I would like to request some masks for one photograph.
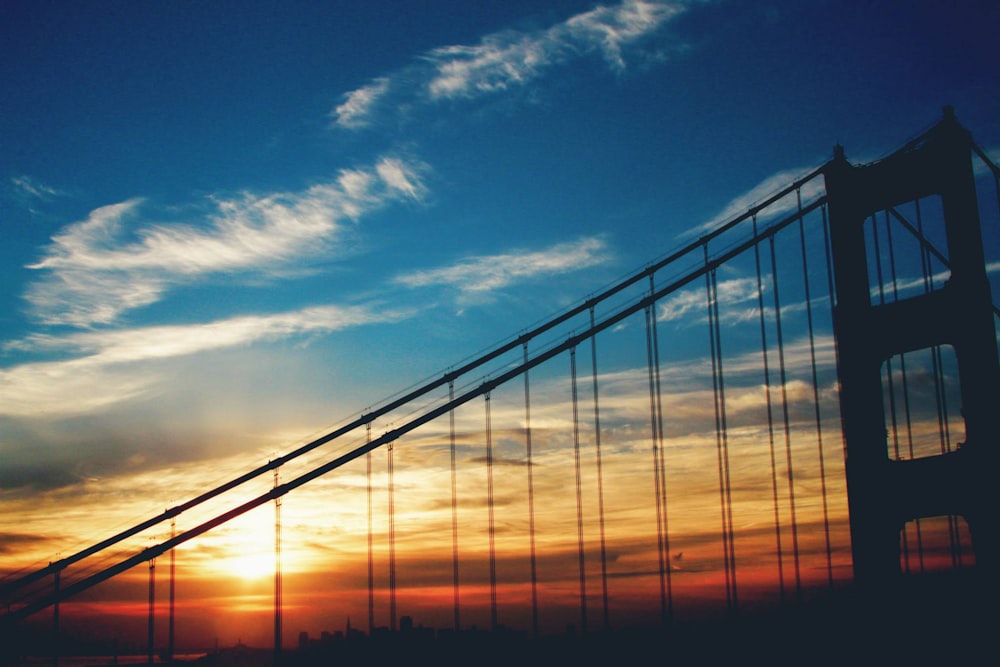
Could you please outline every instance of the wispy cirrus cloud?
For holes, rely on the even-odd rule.
[[[439,102],[443,100],[468,99],[498,93],[528,84],[556,66],[597,54],[617,73],[627,68],[627,51],[648,37],[657,33],[672,19],[685,11],[689,3],[657,0],[625,0],[615,5],[602,5],[544,29],[533,31],[504,31],[486,35],[475,45],[452,45],[436,48],[421,56],[416,63],[391,75],[379,77],[359,88],[344,95],[343,100],[332,112],[335,125],[344,128],[358,128],[369,124],[374,114],[393,100],[392,108]]]
[[[42,258],[28,267],[44,273],[28,287],[26,295],[36,317],[44,323],[85,327],[97,324],[111,324],[125,311],[155,303],[173,286],[215,273],[248,272],[267,274],[286,269],[295,262],[330,249],[347,224],[390,203],[402,200],[418,200],[426,193],[421,174],[426,167],[393,157],[382,157],[371,168],[342,170],[334,180],[296,192],[252,194],[212,199],[213,210],[197,223],[159,224],[142,218],[146,202],[136,199],[97,208],[85,220],[69,225],[53,237]]]
[[[728,326],[756,320],[761,316],[760,297],[767,294],[772,280],[770,276],[762,276],[763,280],[759,289],[755,277],[736,278],[719,281],[715,289],[720,321]],[[706,324],[708,317],[708,300],[705,288],[692,288],[679,291],[660,301],[657,306],[657,321],[673,322],[678,326],[690,327]],[[779,308],[782,315],[806,312],[807,308],[829,307],[829,295],[824,294],[812,297],[810,301],[800,300],[783,303]],[[764,315],[768,318],[774,318],[773,296],[764,296]]]
[[[751,210],[782,190],[811,172],[815,167],[782,170],[766,178],[750,189],[734,198],[709,220],[686,231],[683,236],[688,238],[698,236],[713,231],[721,225]],[[757,214],[761,218],[769,218],[792,212],[798,205],[797,195],[793,192],[772,203]],[[821,178],[815,177],[802,185],[800,191],[802,202],[807,203],[824,192],[825,185]]]
[[[469,257],[449,266],[417,271],[395,277],[394,282],[413,288],[437,285],[451,286],[465,293],[481,293],[503,288],[514,283],[542,276],[559,274],[594,266],[608,260],[607,245],[603,239],[596,237],[587,237],[576,241],[558,244],[540,251],[517,251],[493,255]]]
[[[47,200],[64,194],[63,192],[40,182],[37,180],[28,176],[11,177],[11,184],[17,192],[24,196],[36,199]]]
[[[708,303],[705,290],[701,289],[681,290],[658,304],[657,317],[658,321],[684,321],[693,324],[702,322],[707,316]],[[718,303],[724,312],[720,315],[727,319],[734,319],[733,311],[742,305],[749,304],[756,310],[759,292],[755,278],[740,278],[721,281],[717,284],[716,293]]]
[[[0,370],[0,414],[12,416],[46,416],[90,413],[145,394],[157,383],[158,377],[145,362],[175,358],[294,336],[322,334],[359,326],[400,321],[412,315],[407,309],[380,309],[364,306],[323,305],[280,313],[236,317],[192,325],[167,325],[97,332],[91,331],[58,336],[38,334],[7,344],[4,349],[41,352],[68,352],[80,356],[62,361],[28,363]]]
[[[336,107],[332,114],[336,124],[346,128],[352,128],[361,127],[368,124],[368,116],[373,106],[387,91],[389,87],[389,78],[379,77],[367,85],[357,89],[345,95],[344,102]]]

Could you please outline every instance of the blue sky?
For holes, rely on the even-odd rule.
[[[74,484],[83,478],[243,452],[284,451],[289,445],[520,330],[673,249],[701,226],[743,209],[768,190],[826,161],[839,141],[851,160],[875,160],[938,120],[947,103],[984,149],[1000,145],[999,74],[994,47],[1000,12],[993,2],[518,2],[62,2],[6,0],[0,11],[0,226],[0,491],[21,494]]]

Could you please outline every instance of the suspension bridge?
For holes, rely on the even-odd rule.
[[[146,661],[171,661],[192,647],[193,623],[184,621],[186,586],[196,576],[183,562],[214,535],[233,528],[268,535],[273,662],[290,660],[302,618],[293,610],[311,595],[334,599],[355,633],[371,638],[413,633],[414,620],[456,637],[476,629],[539,640],[553,634],[600,636],[627,628],[657,628],[677,640],[697,622],[779,617],[787,634],[767,635],[776,653],[791,645],[803,608],[846,599],[873,637],[898,631],[898,615],[936,586],[935,604],[948,606],[955,647],[976,636],[980,604],[995,604],[998,530],[992,479],[996,469],[1000,380],[989,255],[1000,239],[1000,171],[947,108],[942,120],[881,160],[855,166],[839,146],[830,161],[611,286],[259,465],[73,553],[0,579],[2,635],[11,665],[42,658],[59,665],[68,638],[95,618],[118,619],[121,605],[144,606]],[[347,566],[307,576],[288,566],[303,529],[283,523],[289,505],[311,490],[328,511],[322,521],[339,526],[327,547]],[[919,641],[931,615],[911,627]],[[26,640],[42,637],[47,656]]]

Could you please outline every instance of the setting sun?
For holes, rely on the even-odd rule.
[[[223,565],[224,570],[233,575],[246,580],[254,580],[269,576],[273,576],[274,572],[275,557],[273,553],[250,553],[226,559]]]

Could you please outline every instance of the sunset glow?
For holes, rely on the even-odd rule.
[[[10,611],[76,591],[27,615],[24,637],[45,648],[56,626],[69,647],[124,656],[165,651],[174,622],[178,653],[244,644],[295,647],[299,636],[395,627],[402,617],[430,629],[507,628],[555,635],[727,617],[736,608],[764,611],[828,600],[854,581],[824,176],[815,172],[841,146],[853,165],[877,161],[938,120],[948,104],[988,157],[973,159],[992,293],[1000,289],[1000,201],[989,161],[1000,159],[995,32],[1000,14],[990,3],[870,3],[716,0],[559,0],[551,2],[91,3],[9,0],[0,14],[0,84],[8,93],[0,119],[0,258],[0,587],[19,582],[3,601]],[[884,359],[886,458],[900,462],[955,451],[967,440],[954,348],[943,346]],[[886,212],[865,222],[866,243],[895,254],[869,267],[872,299],[890,300],[941,288],[951,269]],[[958,570],[976,563],[969,526],[960,516],[910,520],[900,534],[901,568],[906,574]],[[892,209],[947,252],[940,196]],[[605,300],[595,298],[630,276],[642,276]],[[648,268],[683,247],[695,248],[654,271]],[[800,186],[756,208],[798,178]],[[716,238],[721,224],[747,217]]]

